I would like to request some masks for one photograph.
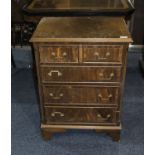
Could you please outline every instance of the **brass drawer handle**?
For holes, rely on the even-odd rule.
[[[55,52],[52,52],[51,55],[54,56],[56,55]]]
[[[100,56],[99,53],[100,52],[96,52],[95,51],[94,56],[96,56],[98,60],[104,60],[108,59],[109,55],[110,57],[110,52],[106,52],[105,57],[98,57]]]
[[[108,78],[104,78],[104,80],[112,80],[113,76],[114,78],[114,73],[113,72],[111,73],[110,74]],[[103,77],[104,74],[102,72],[98,74],[100,75],[98,76]]]
[[[52,114],[51,112],[51,117],[55,117],[57,115],[61,117],[64,117],[64,113],[60,112],[53,112]]]
[[[59,96],[54,96],[54,94],[53,93],[49,93],[49,94],[53,99],[57,100],[61,99],[64,95],[63,93],[60,93]]]
[[[51,70],[48,74],[48,76],[52,76],[53,73],[57,73],[58,77],[62,76],[62,73],[60,71],[56,70]]]
[[[98,96],[102,101],[105,100],[106,101],[113,97],[112,94],[109,94],[107,98],[103,98],[102,94],[98,94]]]
[[[62,52],[64,53],[62,54],[64,57],[68,55],[67,54],[66,52]]]
[[[56,53],[54,52],[52,52],[51,55],[53,56],[57,59],[64,59],[62,58],[68,56],[67,55],[67,53],[65,52],[62,53],[62,57],[60,55],[57,57],[56,57]]]
[[[108,119],[112,117],[111,116],[110,114],[107,114],[105,118],[104,117],[103,118],[101,114],[97,114],[98,119],[99,118],[102,118],[103,122],[104,121],[110,120]]]

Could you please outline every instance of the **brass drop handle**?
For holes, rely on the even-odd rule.
[[[105,60],[109,57],[107,56],[110,56],[110,52],[106,52],[105,57],[98,57],[100,56],[99,53],[100,52],[96,52],[95,51],[94,56],[96,56],[98,60]]]
[[[54,96],[54,94],[53,93],[49,93],[49,94],[53,99],[57,100],[61,99],[64,95],[63,93],[60,93],[59,96]]]
[[[57,73],[58,77],[62,76],[62,73],[60,71],[56,70],[51,70],[48,74],[48,76],[52,76],[53,73]]]
[[[56,117],[56,115],[61,116],[59,117],[64,117],[64,113],[60,112],[53,112],[52,114],[51,112],[51,117]]]
[[[113,72],[111,73],[110,74],[108,78],[104,78],[104,80],[112,80],[113,76],[114,78],[114,73]],[[104,74],[101,72],[99,74],[100,77],[103,77]]]
[[[109,94],[107,98],[103,98],[103,97],[101,93],[99,93],[98,96],[101,100],[105,100],[106,101],[113,97],[112,94]]]
[[[104,121],[110,120],[108,119],[112,117],[111,116],[110,114],[107,114],[105,118],[104,117],[103,118],[101,114],[97,114],[98,119],[99,118],[102,118],[103,122]]]

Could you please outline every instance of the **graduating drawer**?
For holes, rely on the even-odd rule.
[[[83,59],[82,61],[86,63],[96,62],[97,63],[107,63],[118,64],[122,64],[122,58],[123,46],[115,45],[106,45],[104,46],[89,46],[83,47],[82,59]]]
[[[53,85],[51,86],[43,86],[44,102],[45,105],[87,105],[112,106],[112,105],[117,106],[119,98],[119,87],[113,86],[81,86],[75,85],[73,86],[69,85],[65,85],[59,86]]]
[[[47,107],[46,105],[45,110],[45,115],[46,123],[49,124],[98,124],[103,125],[101,124],[107,125],[111,125],[116,123],[116,108],[105,108],[97,107],[99,108],[89,107],[52,107]]]
[[[41,63],[77,63],[78,61],[78,49],[79,51],[78,47],[74,46],[64,46],[60,47],[54,46],[53,47],[49,46],[41,46],[40,48],[39,46],[40,62]]]
[[[121,67],[117,66],[115,67],[103,66],[105,67],[87,66],[73,66],[75,67],[67,66],[58,66],[52,67],[41,67],[41,78],[43,82],[70,82],[68,83],[75,82],[120,82],[121,78]]]

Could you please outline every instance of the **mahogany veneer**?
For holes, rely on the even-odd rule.
[[[42,134],[44,139],[49,139],[54,132],[63,132],[67,129],[94,129],[98,132],[105,132],[112,136],[113,140],[119,140],[121,128],[121,118],[120,120],[121,106],[126,68],[126,62],[128,46],[132,41],[123,18],[117,17],[56,17],[58,18],[50,17],[46,17],[41,20],[31,39],[33,43],[35,54],[38,79],[41,115],[41,124]]]

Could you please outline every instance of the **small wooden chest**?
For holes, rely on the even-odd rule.
[[[120,140],[121,123],[120,119],[123,90],[125,77],[128,46],[132,41],[125,22],[123,18],[119,17],[46,17],[41,20],[31,39],[33,43],[35,53],[37,72],[39,91],[41,115],[41,126],[43,138],[48,139],[51,137],[52,133],[65,131],[67,129],[93,129],[99,132],[106,132],[115,140]]]

